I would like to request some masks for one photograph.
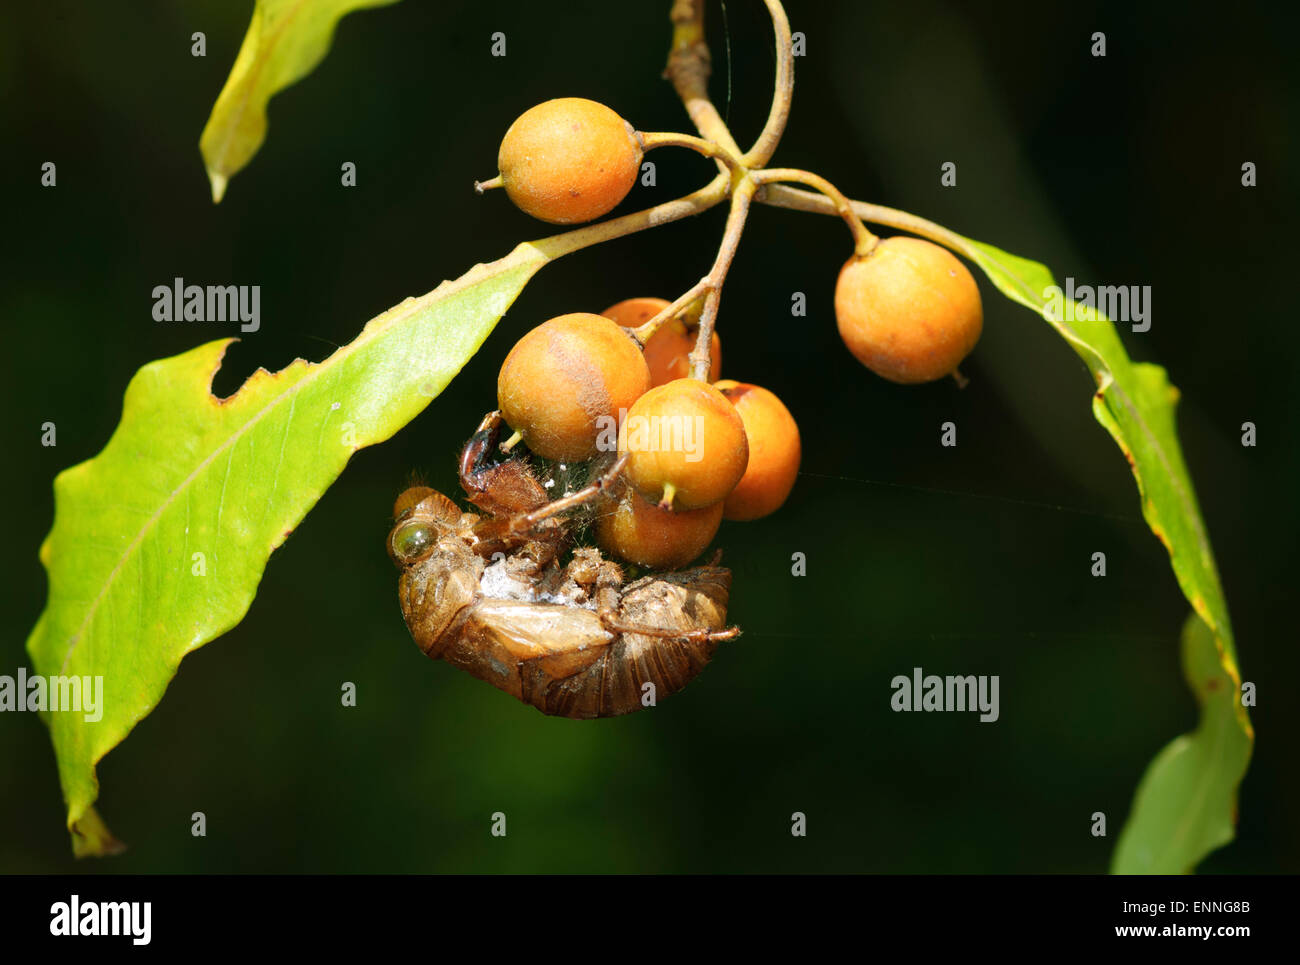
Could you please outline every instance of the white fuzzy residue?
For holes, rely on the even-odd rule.
[[[501,558],[485,568],[480,581],[480,589],[483,595],[490,598],[516,600],[527,602],[536,602],[536,595],[532,586],[528,583],[517,579],[508,572],[505,558]]]
[[[507,561],[502,558],[485,567],[480,582],[480,591],[486,598],[511,600],[534,603],[545,603],[568,606],[575,606],[591,610],[595,609],[594,602],[579,599],[574,595],[569,595],[545,592],[539,592],[534,585],[511,574],[507,568]]]

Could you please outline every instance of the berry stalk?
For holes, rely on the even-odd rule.
[[[714,142],[682,133],[670,132],[638,132],[637,135],[646,151],[659,147],[671,146],[688,148],[706,157],[710,157],[720,162],[720,170],[729,171],[733,177],[741,174],[742,164],[741,159]]]
[[[786,168],[771,168],[755,172],[751,176],[760,185],[788,182],[801,183],[813,188],[826,197],[832,204],[836,213],[845,221],[853,235],[855,244],[855,254],[860,257],[868,255],[880,240],[865,227],[853,208],[853,204],[841,191],[825,178],[808,171]]]
[[[866,222],[883,225],[912,233],[943,245],[966,255],[966,245],[961,236],[931,221],[901,210],[861,201],[849,200],[849,204],[854,215]],[[769,185],[756,199],[766,205],[814,213],[833,215],[839,214],[837,207],[829,198],[809,191],[777,185]]]

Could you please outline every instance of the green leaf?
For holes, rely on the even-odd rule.
[[[1224,653],[1225,666],[1234,677],[1239,677],[1227,609],[1213,555],[1177,437],[1174,411],[1179,395],[1160,366],[1130,361],[1113,323],[1095,310],[1061,299],[1074,310],[1076,320],[1066,321],[1044,293],[1056,283],[1045,266],[965,238],[962,251],[980,266],[1002,293],[1041,314],[1066,340],[1088,366],[1098,386],[1093,399],[1093,414],[1119,444],[1135,475],[1146,520],[1168,550],[1177,579],[1197,614],[1209,625]]]
[[[1113,323],[1097,311],[1047,293],[1056,283],[1047,267],[923,222],[924,227],[908,226],[963,253],[977,264],[1003,294],[1040,314],[1060,333],[1087,365],[1097,383],[1092,402],[1093,415],[1112,436],[1130,464],[1138,486],[1144,518],[1167,549],[1177,581],[1207,633],[1224,694],[1240,694],[1241,678],[1227,607],[1210,544],[1177,436],[1174,410],[1180,395],[1160,366],[1130,361]],[[1195,734],[1175,741],[1149,766],[1115,858],[1115,871],[1190,872],[1208,852],[1232,840],[1236,792],[1250,758],[1254,731],[1240,699],[1231,700],[1225,717],[1219,702],[1202,704],[1202,721]],[[1162,839],[1162,820],[1170,821],[1178,833],[1178,845]],[[1219,753],[1220,727],[1232,728],[1234,740]],[[1210,677],[1201,671],[1192,684],[1196,694]],[[1198,650],[1196,667],[1203,669],[1205,655]]]
[[[1130,819],[1118,840],[1111,870],[1120,874],[1190,872],[1205,854],[1233,840],[1236,815],[1236,790],[1249,762],[1252,741],[1250,731],[1241,729],[1239,685],[1225,670],[1213,635],[1204,622],[1194,614],[1188,617],[1182,636],[1182,662],[1186,679],[1202,710],[1198,729],[1169,743],[1152,762],[1137,789]]]
[[[328,52],[338,20],[349,11],[388,5],[398,0],[256,0],[252,20],[228,79],[216,101],[199,143],[210,180],[214,203],[220,203],[229,179],[249,162],[264,141],[267,128],[267,103],[273,95],[304,77],[318,65]]]
[[[99,793],[95,765],[158,703],[183,656],[239,623],[253,599],[269,555],[294,529],[358,449],[386,440],[424,409],[472,356],[536,270],[549,260],[545,243],[519,245],[508,257],[475,269],[419,298],[410,298],[369,322],[357,338],[318,364],[298,360],[275,374],[258,369],[233,396],[219,400],[209,390],[230,339],[145,365],[127,386],[121,423],[101,454],[60,474],[55,481],[55,522],[39,553],[50,581],[47,605],[26,645],[36,674],[103,678],[102,719],[90,723],[81,712],[46,712],[76,853],[104,854],[120,848],[91,806]]]

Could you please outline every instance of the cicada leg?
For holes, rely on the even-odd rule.
[[[484,459],[494,447],[504,421],[499,410],[494,410],[485,416],[478,427],[462,449],[460,461],[460,476],[463,484],[467,477],[472,477],[479,470]]]
[[[539,571],[559,556],[563,541],[563,530],[557,529],[553,532],[536,531],[531,534],[517,532],[511,527],[509,518],[489,518],[476,522],[472,529],[474,538],[473,549],[476,554],[486,559],[491,559],[499,553],[509,555],[519,552],[533,560]]]
[[[526,512],[485,520],[476,525],[475,532],[485,547],[491,545],[493,551],[503,545],[514,545],[534,539],[545,541],[563,530],[564,525],[558,516],[595,500],[612,488],[626,464],[630,454],[624,453],[594,481],[579,491],[552,501]],[[504,469],[508,463],[495,468]]]
[[[625,467],[630,457],[630,453],[624,452],[597,479],[579,491],[549,502],[544,506],[530,512],[514,517],[510,523],[521,532],[528,532],[548,519],[591,502],[598,498],[612,487]]]
[[[738,627],[717,627],[717,623],[725,622],[726,593],[730,579],[729,572],[716,566],[719,555],[715,554],[713,564],[691,570],[643,578],[614,596],[599,597],[597,601],[598,614],[606,628],[615,633],[638,635],[663,640],[674,640],[692,644],[708,644],[736,639],[742,633]],[[670,595],[665,599],[676,599],[676,603],[667,607],[634,610],[630,620],[626,606],[629,594],[634,597],[647,590],[652,591],[657,587],[667,590],[676,587],[678,592],[684,587],[703,594],[702,599],[711,599],[719,617],[713,627],[699,624],[709,621],[699,619],[702,613],[684,597]],[[638,613],[655,614],[664,618],[665,625],[656,620],[636,619]],[[683,626],[680,618],[690,612],[697,626]]]
[[[460,482],[470,501],[476,506],[498,517],[511,517],[521,513],[528,513],[546,505],[548,497],[546,491],[525,462],[516,458],[493,464],[485,464],[488,454],[493,450],[503,424],[500,413],[494,410],[487,415],[462,450],[459,467]]]
[[[702,628],[686,631],[633,624],[620,620],[610,611],[601,611],[599,615],[604,626],[612,632],[622,634],[634,634],[665,639],[677,640],[694,644],[729,641],[738,638],[741,634],[740,628],[735,626],[719,630]]]

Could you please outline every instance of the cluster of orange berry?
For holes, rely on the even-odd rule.
[[[727,380],[705,382],[685,376],[694,337],[681,320],[673,319],[659,327],[642,347],[629,330],[670,306],[660,298],[632,298],[610,307],[602,314],[573,313],[554,318],[527,332],[507,355],[498,377],[498,404],[503,418],[534,454],[564,464],[596,457],[604,440],[628,455],[623,474],[626,484],[612,509],[599,513],[596,528],[597,544],[614,556],[657,570],[689,564],[713,540],[723,518],[746,521],[768,515],[785,502],[794,484],[802,454],[797,423],[776,395],[760,386]],[[718,375],[720,344],[714,335],[711,377]]]
[[[798,429],[786,406],[770,391],[749,383],[719,380],[720,346],[716,332],[712,337],[708,382],[689,377],[688,357],[697,336],[680,317],[667,319],[642,344],[632,332],[669,307],[663,298],[632,298],[607,308],[601,315],[581,313],[558,316],[530,331],[511,349],[498,378],[498,401],[504,420],[535,454],[560,462],[588,461],[598,453],[605,428],[615,424],[618,449],[629,454],[623,474],[628,484],[613,511],[600,515],[597,542],[612,555],[653,568],[672,568],[690,562],[711,542],[723,518],[750,521],[775,511],[788,497],[799,469],[801,450]],[[858,360],[881,376],[903,384],[930,381],[954,373],[981,335],[982,309],[975,281],[960,261],[938,245],[916,238],[894,237],[852,257],[841,270],[834,295],[840,335]],[[500,186],[521,210],[546,222],[568,224],[588,221],[608,213],[626,197],[636,180],[645,147],[639,133],[612,109],[588,99],[562,98],[544,102],[524,113],[507,131],[498,155],[499,178],[481,187]],[[678,426],[677,440],[693,439],[693,446],[635,445],[636,426]]]

